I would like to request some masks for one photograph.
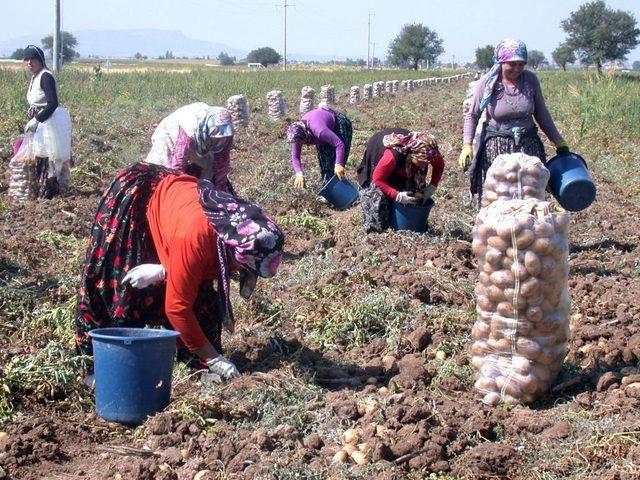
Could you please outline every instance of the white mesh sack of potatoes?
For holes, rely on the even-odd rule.
[[[512,153],[497,156],[487,171],[482,194],[481,207],[485,207],[497,200],[527,199],[533,198],[545,201],[545,190],[550,177],[549,171],[538,158],[521,153]]]
[[[473,328],[472,362],[479,374],[474,388],[483,396],[483,402],[493,405],[500,403],[531,403],[548,391],[560,371],[566,352],[569,333],[568,258],[568,232],[569,214],[553,204],[534,199],[495,202],[479,212],[473,231],[472,249],[478,261],[479,275],[475,290],[477,306],[477,318]]]

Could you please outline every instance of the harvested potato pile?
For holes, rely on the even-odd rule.
[[[473,330],[472,363],[480,371],[475,387],[482,394],[484,403],[494,405],[500,403],[530,403],[546,392],[560,371],[566,351],[569,332],[568,261],[568,231],[569,214],[549,203],[533,199],[496,202],[482,209],[476,218],[472,246],[480,271],[476,288],[477,318]]]
[[[484,182],[481,206],[485,207],[498,200],[528,199],[533,198],[545,201],[545,190],[550,176],[549,172],[538,158],[521,153],[498,155],[489,168]]]

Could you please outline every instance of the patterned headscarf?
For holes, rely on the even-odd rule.
[[[502,40],[495,46],[493,59],[494,64],[487,74],[485,88],[480,103],[480,113],[486,108],[490,100],[495,83],[501,70],[501,64],[505,62],[516,61],[521,61],[526,63],[528,59],[527,48],[524,42],[517,40],[507,38]]]
[[[430,163],[441,156],[435,137],[427,132],[419,132],[413,131],[406,135],[396,133],[392,133],[383,137],[383,145],[388,148],[393,148],[404,154],[409,154],[415,157],[421,158]],[[416,188],[422,188],[425,184],[427,171],[428,169],[427,165],[419,166],[407,160],[406,167],[407,178],[412,179],[415,184]]]
[[[284,242],[284,233],[259,207],[225,192],[216,189],[210,181],[201,179],[198,183],[200,203],[207,218],[217,234],[217,246],[220,263],[220,269],[218,281],[220,301],[225,308],[224,324],[228,331],[233,332],[234,321],[229,296],[229,280],[228,253],[232,254],[236,262],[253,274],[265,278],[273,277],[279,268]]]
[[[46,63],[44,54],[43,50],[39,47],[34,45],[28,45],[23,52],[23,60],[35,59],[39,60],[43,68],[46,68]]]
[[[286,132],[286,139],[287,143],[296,143],[298,142],[307,143],[311,136],[312,135],[305,121],[297,121],[292,123],[287,127]]]
[[[218,153],[224,149],[234,134],[233,126],[230,112],[225,108],[212,106],[200,113],[197,119],[194,139],[196,143],[196,150],[199,156],[203,156],[207,151],[207,144],[211,138],[221,139],[217,142],[208,150]]]

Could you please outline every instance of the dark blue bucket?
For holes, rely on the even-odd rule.
[[[550,171],[549,190],[563,208],[569,211],[580,211],[586,209],[595,200],[596,192],[596,187],[588,170],[586,163],[582,157],[574,153],[569,153],[563,155],[555,156],[546,163],[546,167]]]
[[[176,347],[176,341],[180,333],[170,330],[131,328],[104,328],[88,332],[92,339],[94,355],[95,381],[95,402],[98,415],[106,420],[132,425],[144,422],[147,418],[164,409],[170,402],[172,372]]]
[[[435,203],[433,199],[429,199],[425,205],[413,205],[409,204],[405,205],[394,201],[391,205],[391,213],[390,217],[391,227],[395,230],[410,230],[416,232],[422,233],[427,231],[429,214]]]
[[[341,210],[349,208],[355,201],[358,197],[358,189],[345,177],[340,181],[337,176],[334,175],[322,188],[318,193],[333,205],[336,209]]]

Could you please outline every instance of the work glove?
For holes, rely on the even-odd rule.
[[[342,181],[345,175],[345,170],[344,166],[343,166],[336,164],[334,168],[334,172],[340,181]]]
[[[419,200],[413,196],[412,196],[410,192],[398,192],[396,196],[395,201],[402,204],[414,204],[418,203]]]
[[[161,264],[141,264],[131,269],[122,280],[123,284],[129,282],[132,287],[137,289],[141,289],[160,282],[165,279],[165,270]]]
[[[39,123],[37,119],[35,117],[31,119],[30,119],[26,125],[24,129],[25,133],[34,133],[37,129]]]
[[[305,187],[305,181],[304,177],[302,173],[296,173],[295,179],[294,182],[294,187],[297,189],[304,189]]]
[[[437,188],[437,187],[430,184],[428,184],[424,187],[422,197],[423,202],[425,202],[430,199],[431,199]]]
[[[473,147],[469,144],[464,144],[462,149],[458,160],[460,168],[465,171],[469,168],[473,154]]]
[[[566,141],[561,141],[556,144],[556,154],[559,155],[564,155],[570,153],[570,151],[568,145]]]
[[[206,362],[208,368],[210,372],[221,377],[222,379],[227,380],[239,377],[240,373],[234,364],[227,359],[223,355],[219,355],[213,358]]]

